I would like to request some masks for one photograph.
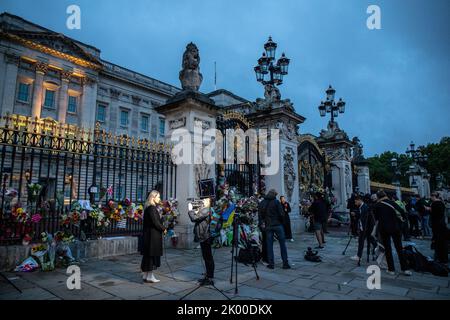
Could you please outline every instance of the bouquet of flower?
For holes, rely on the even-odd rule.
[[[166,200],[162,202],[162,207],[161,205],[162,213],[162,217],[164,226],[169,230],[173,230],[175,226],[178,222],[178,214],[179,216],[178,207],[178,201],[175,199],[170,198],[169,200]]]
[[[103,211],[101,207],[99,208],[92,208],[95,209],[89,212],[89,216],[94,220],[95,225],[98,230],[102,230],[110,225],[110,222],[108,218],[105,214],[104,209]]]
[[[17,222],[25,224],[29,221],[30,218],[28,213],[26,211],[21,205],[20,202],[18,202],[13,206],[12,211],[12,215],[15,219]]]
[[[30,184],[28,184],[28,198],[31,203],[35,202],[37,201],[39,196],[42,189],[42,187],[40,184],[32,183]]]
[[[55,264],[66,266],[70,264],[75,261],[70,248],[70,243],[74,242],[75,238],[70,232],[66,231],[58,231],[55,235],[57,260]]]
[[[133,203],[132,203],[127,210],[127,215],[128,217],[137,221],[141,220],[143,217],[143,206],[141,205],[137,205]]]

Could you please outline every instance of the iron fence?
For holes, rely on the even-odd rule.
[[[1,180],[0,203],[0,244],[15,243],[20,240],[24,233],[33,232],[36,239],[42,231],[53,233],[61,229],[61,215],[70,211],[74,200],[90,200],[90,203],[102,203],[106,204],[108,200],[121,201],[127,198],[134,203],[144,203],[147,193],[154,189],[159,190],[162,199],[176,197],[176,167],[171,161],[170,146],[164,144],[122,135],[117,136],[100,129],[98,124],[94,130],[79,128],[72,125],[62,124],[50,119],[33,120],[27,117],[17,115],[3,117],[0,127],[0,176]],[[141,232],[142,222],[128,219],[126,228],[120,228],[114,222],[102,233],[106,236],[117,235],[135,235]],[[12,208],[20,202],[23,207],[34,212],[45,212],[39,222],[21,223],[12,215]],[[70,227],[75,236],[80,236],[82,230],[87,237],[96,235],[95,226],[89,218],[75,226]],[[33,187],[41,186],[36,195],[32,193]]]

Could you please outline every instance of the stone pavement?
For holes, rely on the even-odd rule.
[[[367,290],[366,282],[369,275],[365,272],[368,265],[364,258],[361,268],[349,258],[356,253],[356,240],[352,240],[345,257],[342,253],[348,240],[347,233],[332,228],[326,238],[326,248],[319,252],[324,262],[318,263],[309,262],[303,259],[304,252],[308,246],[317,246],[313,234],[305,233],[296,236],[295,242],[288,242],[288,252],[292,270],[282,270],[278,244],[273,245],[277,263],[274,270],[268,269],[260,263],[257,270],[261,280],[256,280],[254,269],[239,263],[238,270],[238,294],[234,295],[234,284],[229,283],[231,260],[230,248],[222,248],[214,250],[214,257],[216,265],[215,285],[232,299],[260,299],[293,300],[303,299],[324,300],[336,299],[395,300],[425,299],[450,300],[449,278],[437,277],[430,274],[415,273],[410,278],[402,275],[391,276],[381,271],[381,290]],[[168,249],[161,266],[155,274],[162,281],[156,284],[144,284],[141,279],[140,266],[141,256],[137,254],[80,262],[82,284],[80,290],[69,290],[66,285],[67,277],[66,270],[60,269],[52,272],[16,273],[4,273],[8,278],[24,292],[21,294],[0,278],[0,300],[39,299],[49,300],[70,299],[100,300],[111,299],[177,300],[197,287],[196,280],[202,276],[203,268],[200,249],[185,250],[177,249]],[[192,300],[226,299],[223,295],[212,287],[202,287],[185,298]],[[414,240],[420,251],[426,255],[431,255],[429,240]]]

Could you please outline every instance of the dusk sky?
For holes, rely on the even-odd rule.
[[[277,58],[283,51],[291,61],[289,72],[280,88],[282,97],[291,99],[297,112],[307,119],[300,127],[300,132],[317,135],[326,125],[329,118],[320,118],[317,106],[325,97],[325,90],[331,83],[336,90],[336,98],[342,97],[347,103],[345,114],[339,116],[337,121],[350,137],[359,136],[368,157],[388,150],[404,152],[412,139],[418,145],[437,142],[444,136],[450,136],[450,24],[448,16],[450,12],[450,0],[408,0],[293,0],[289,1],[173,0],[138,0],[132,1],[112,0],[79,1],[49,0],[0,0],[0,12],[5,11],[98,48],[103,59],[179,87],[178,74],[181,68],[181,58],[187,43],[194,42],[199,48],[201,59],[200,70],[203,75],[201,91],[207,93],[214,90],[214,62],[217,61],[217,86],[253,101],[264,94],[263,86],[256,81],[253,69],[269,35],[278,43]],[[381,8],[381,30],[369,30],[366,25],[367,7],[373,3]],[[71,3],[81,7],[81,30],[68,30],[66,9]]]

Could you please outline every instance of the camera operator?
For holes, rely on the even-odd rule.
[[[358,210],[358,217],[359,215],[358,224],[359,233],[358,244],[358,248],[357,255],[352,257],[351,259],[356,261],[360,261],[362,256],[363,251],[366,240],[370,242],[375,249],[376,242],[371,236],[372,231],[375,224],[374,218],[371,209],[367,203],[368,201],[370,204],[370,195],[367,197],[366,195],[364,198],[359,195],[355,196],[355,203]]]
[[[194,242],[200,242],[201,251],[205,264],[206,269],[206,273],[205,277],[198,280],[201,286],[214,284],[213,280],[214,276],[214,270],[215,266],[211,247],[213,238],[211,236],[210,227],[212,211],[210,198],[204,198],[203,201],[203,207],[198,210],[189,210],[188,213],[190,220],[195,223],[194,230]]]

